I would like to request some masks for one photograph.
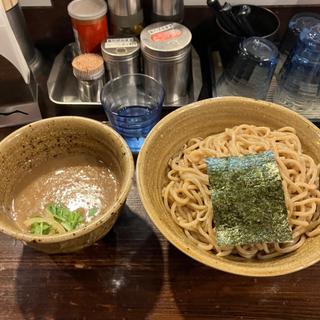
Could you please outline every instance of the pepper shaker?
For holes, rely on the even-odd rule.
[[[105,81],[104,62],[103,58],[99,55],[95,54],[81,54],[73,59],[72,64],[74,76],[77,78],[79,91],[80,100],[86,102],[96,102],[100,101],[100,93],[103,87]]]
[[[106,68],[108,73],[109,79],[112,79],[120,76],[124,74],[131,74],[140,72],[140,44],[138,39],[134,37],[126,37],[124,38],[109,38],[101,44],[101,49],[104,60],[106,64]]]

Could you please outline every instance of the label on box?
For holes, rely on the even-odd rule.
[[[182,31],[177,29],[174,29],[174,25],[171,23],[161,27],[152,29],[148,31],[151,36],[151,40],[155,42],[162,42],[179,37],[182,33]]]
[[[133,38],[110,38],[105,42],[104,47],[105,49],[116,48],[126,48],[130,47],[133,48],[138,47],[138,42]]]
[[[182,33],[181,31],[176,29],[171,29],[173,30],[164,31],[154,34],[151,37],[152,41],[157,42],[163,42],[171,39],[178,38]]]
[[[148,30],[148,33],[151,35],[161,32],[166,31],[172,29],[173,29],[174,25],[172,23],[168,23],[170,24],[167,24],[163,26],[156,28],[155,28]]]

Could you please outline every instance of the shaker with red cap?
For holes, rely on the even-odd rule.
[[[106,13],[107,13],[107,3],[103,0],[74,0],[68,4],[68,12],[71,18],[76,42],[80,53],[92,53],[99,52],[101,43],[107,38],[108,34],[108,29]]]

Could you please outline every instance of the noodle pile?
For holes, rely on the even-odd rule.
[[[169,182],[163,189],[162,195],[167,212],[171,214],[172,218],[183,230],[186,236],[200,248],[214,253],[220,256],[236,255],[247,258],[267,259],[285,254],[296,250],[303,245],[307,237],[313,237],[320,234],[320,212],[318,204],[320,203],[319,178],[320,166],[315,164],[314,160],[309,156],[303,153],[300,141],[292,127],[285,127],[278,130],[272,130],[267,127],[258,127],[250,125],[240,125],[221,133],[209,136],[205,139],[199,138],[190,139],[179,154],[170,160],[168,175]],[[216,157],[237,156],[258,153],[269,150],[273,151],[280,171],[288,214],[289,224],[292,230],[293,240],[288,243],[263,243],[252,245],[246,245],[230,247],[219,247],[215,240],[214,213],[212,209],[211,196],[205,159],[209,157]]]

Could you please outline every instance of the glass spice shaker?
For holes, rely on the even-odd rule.
[[[143,12],[140,0],[108,0],[109,10],[110,8],[110,14],[111,34],[118,36],[131,36],[129,35],[139,36],[143,28],[144,23],[143,20]]]
[[[73,71],[74,76],[78,79],[79,96],[81,101],[88,102],[100,102],[100,93],[104,85],[105,79],[104,60],[100,55],[94,54],[81,54],[73,59],[72,63]]]

